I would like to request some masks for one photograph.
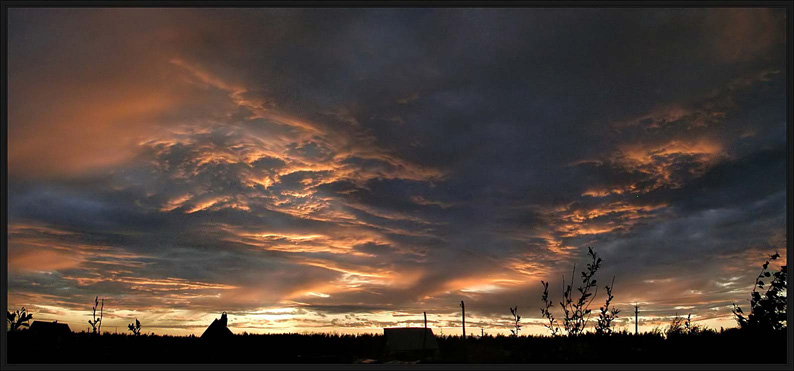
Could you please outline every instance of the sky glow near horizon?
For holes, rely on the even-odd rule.
[[[594,311],[604,302],[603,287],[615,275],[615,301],[621,312],[617,326],[633,330],[633,303],[640,303],[641,330],[666,325],[677,312],[714,328],[733,326],[731,303],[745,304],[761,263],[776,250],[785,258],[786,71],[784,10],[724,9],[9,9],[8,60],[8,183],[9,311],[24,306],[38,319],[66,321],[76,331],[87,329],[94,296],[105,297],[104,330],[121,332],[138,317],[147,333],[198,334],[224,310],[235,333],[297,332],[380,333],[385,326],[422,326],[424,310],[430,326],[446,334],[459,334],[459,301],[465,300],[469,333],[510,333],[510,306],[518,306],[526,334],[544,334],[540,314],[541,280],[550,281],[552,299],[559,304],[562,275],[584,266],[589,245],[604,259]]]

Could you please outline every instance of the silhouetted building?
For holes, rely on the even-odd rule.
[[[57,321],[51,322],[38,321],[34,321],[30,326],[29,331],[34,334],[38,336],[57,337],[63,337],[71,335],[72,333],[68,325],[64,323],[58,323]]]
[[[403,360],[420,360],[437,359],[440,354],[439,347],[431,328],[384,328],[384,334],[386,338],[386,348],[388,353],[387,357]]]
[[[204,332],[201,336],[201,339],[212,340],[220,340],[232,338],[233,334],[228,328],[227,325],[227,315],[224,311],[220,319],[215,319],[210,325]]]

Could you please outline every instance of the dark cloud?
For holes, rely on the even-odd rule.
[[[447,324],[464,298],[475,325],[487,326],[512,304],[535,316],[542,278],[559,287],[559,276],[584,259],[587,245],[596,247],[606,262],[602,278],[617,276],[619,304],[642,300],[660,321],[680,307],[698,312],[702,319],[727,318],[730,303],[744,298],[741,288],[765,252],[785,250],[785,13],[778,9],[421,9],[12,9],[9,16],[9,280],[11,305],[33,306],[53,317],[84,309],[95,294],[112,299],[115,319],[148,313],[162,329],[190,329],[222,309],[237,314],[245,329],[363,328],[410,323],[412,314],[431,311],[434,323]]]

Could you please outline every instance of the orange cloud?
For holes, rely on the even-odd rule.
[[[66,270],[80,266],[83,261],[79,256],[75,256],[66,252],[44,249],[37,249],[27,248],[21,251],[11,250],[9,252],[8,268],[13,271],[19,271],[23,270],[30,271],[49,271]]]
[[[549,213],[549,217],[555,232],[559,233],[561,237],[572,237],[608,233],[620,229],[627,229],[634,225],[640,220],[655,216],[652,212],[666,208],[666,202],[654,205],[633,205],[623,201],[618,201],[589,207],[578,206],[572,209],[575,204],[568,205],[560,207]]]

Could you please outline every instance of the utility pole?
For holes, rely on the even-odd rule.
[[[461,301],[460,306],[462,309],[462,332],[463,338],[465,341],[466,336],[465,327],[465,306],[464,301]]]
[[[481,337],[484,337],[484,328],[481,328]]]
[[[635,304],[635,335],[638,335],[638,304]]]
[[[424,354],[424,352],[426,347],[427,329],[427,319],[426,312],[423,312],[424,316],[424,322],[423,341],[423,346],[422,348]]]
[[[103,313],[104,301],[104,297],[101,301],[100,314],[100,318],[98,330],[99,335],[101,335],[101,329]]]

